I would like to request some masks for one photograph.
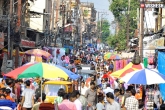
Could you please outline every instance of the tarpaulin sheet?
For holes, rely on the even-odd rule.
[[[165,52],[158,52],[158,71],[163,74],[165,74]],[[160,90],[163,100],[165,100],[165,84],[161,84],[159,85],[160,89]],[[156,80],[155,78],[154,80]]]

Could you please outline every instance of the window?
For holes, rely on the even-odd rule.
[[[47,97],[48,96],[58,96],[58,94],[57,94],[59,89],[62,88],[66,91],[66,86],[64,85],[56,85],[50,84],[46,84],[44,87],[44,91]]]

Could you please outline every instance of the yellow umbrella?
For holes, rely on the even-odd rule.
[[[119,78],[124,75],[135,70],[138,70],[134,68],[132,68],[133,64],[131,61],[130,63],[123,68],[123,69],[116,71],[111,74],[111,76],[118,78]]]

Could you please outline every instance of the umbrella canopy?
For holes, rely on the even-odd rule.
[[[51,54],[43,50],[39,49],[32,49],[27,51],[26,50],[25,54],[37,56],[41,57],[42,56],[48,59],[51,58]]]
[[[45,63],[35,63],[27,65],[26,65],[18,68],[6,74],[5,76],[10,77],[15,79],[26,78],[38,77],[49,78],[56,78],[60,77],[66,79],[69,77],[72,79],[78,79],[79,77],[79,75],[77,75],[74,73],[64,68],[59,66],[55,66]]]
[[[126,65],[123,69],[116,71],[111,74],[111,76],[118,78],[125,76],[126,74],[136,70],[142,69],[143,68],[142,65],[138,64],[140,65],[134,65],[131,61],[130,63]]]
[[[112,53],[113,52],[107,52],[104,56],[105,61],[106,60],[110,59],[110,58],[112,55],[116,55],[117,53],[116,52]]]
[[[121,55],[111,55],[109,59],[113,59],[117,60],[121,59],[120,56]]]
[[[113,53],[109,52],[104,55],[104,59],[108,60]]]
[[[141,84],[145,85],[156,84],[165,83],[165,75],[162,74],[157,72],[150,69],[142,69],[140,70],[134,71],[128,74],[121,78],[121,80],[127,83],[128,84]]]
[[[141,63],[137,65],[132,64],[132,68],[140,69],[144,69],[144,65]]]
[[[116,71],[111,74],[111,76],[118,78],[120,77],[122,73],[123,73],[127,70],[131,68],[133,64],[131,63],[130,63],[123,68],[123,69]]]

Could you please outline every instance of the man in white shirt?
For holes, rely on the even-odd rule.
[[[79,88],[81,95],[85,96],[86,90],[89,89],[85,86],[85,82],[81,82],[81,91],[79,86]]]
[[[26,82],[26,88],[23,92],[22,95],[22,99],[21,104],[24,109],[31,110],[34,104],[34,97],[35,93],[34,90],[30,89],[30,82],[28,79]]]
[[[100,85],[101,84],[101,80],[100,73],[97,73],[97,77],[96,81],[97,79],[97,84],[95,85]]]
[[[114,94],[114,90],[111,88],[109,83],[106,84],[106,89],[103,90],[103,91],[105,95],[110,92]],[[104,102],[106,103],[107,101],[105,96]]]
[[[78,110],[82,110],[82,104],[78,98],[77,99],[77,95],[76,92],[73,92],[70,96],[71,101],[76,105],[76,109]]]
[[[106,89],[103,90],[103,91],[106,95],[109,91],[110,92],[114,94],[114,90],[111,88],[109,83],[106,84]]]

